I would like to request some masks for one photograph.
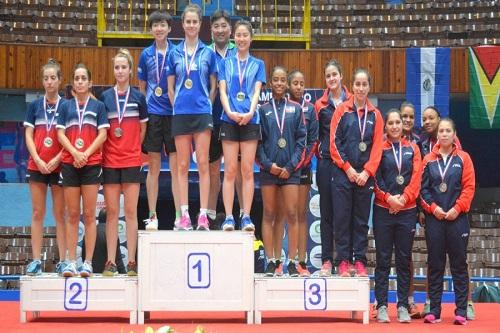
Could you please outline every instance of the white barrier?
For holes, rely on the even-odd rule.
[[[354,320],[357,311],[363,312],[363,324],[368,324],[369,320],[369,308],[370,304],[369,299],[369,278],[342,278],[338,277],[324,278],[287,278],[265,277],[262,275],[255,275],[255,323],[259,325],[262,321],[262,311],[299,311],[303,310],[346,311],[351,311],[351,316]]]
[[[253,243],[253,234],[246,232],[230,232],[214,231],[206,232],[188,231],[160,231],[150,232],[139,232],[138,259],[139,278],[138,283],[138,320],[140,324],[144,323],[144,311],[245,311],[247,316],[247,323],[253,323],[253,313],[254,285],[253,276],[254,266]]]
[[[65,278],[59,277],[55,274],[43,274],[35,277],[27,276],[22,276],[20,280],[20,321],[24,323],[27,319],[27,312],[32,312],[33,317],[36,318],[40,315],[40,311],[130,311],[130,324],[137,324],[137,278],[130,277],[123,275],[110,278],[99,275],[95,275],[90,278]]]

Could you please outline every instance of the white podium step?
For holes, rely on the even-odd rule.
[[[363,312],[363,324],[368,324],[369,320],[369,310],[370,304],[369,299],[370,291],[368,278],[342,278],[338,277],[324,278],[310,277],[312,278],[266,277],[262,275],[255,275],[255,305],[254,309],[255,323],[260,324],[262,320],[262,311],[305,311],[309,310],[322,311],[351,311],[351,316],[354,320],[358,311]]]
[[[130,324],[137,324],[137,278],[124,275],[120,275],[113,277],[106,277],[96,274],[90,278],[64,278],[60,277],[55,274],[43,274],[35,277],[27,276],[22,276],[20,280],[20,318],[21,322],[26,322],[27,316],[27,312],[32,312],[34,318],[38,317],[41,311],[130,311]]]
[[[140,324],[144,324],[144,311],[245,311],[247,316],[247,323],[253,323],[253,316],[254,284],[253,277],[254,265],[253,242],[253,233],[235,231],[231,232],[215,231],[206,232],[198,231],[156,231],[152,232],[142,231],[139,234],[138,268],[139,272],[138,287],[139,300],[138,305],[138,320]]]

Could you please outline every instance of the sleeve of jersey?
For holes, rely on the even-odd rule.
[[[146,62],[147,58],[145,53],[144,50],[141,54],[138,65],[137,76],[139,80],[143,81],[147,81],[147,66]]]
[[[210,75],[214,75],[213,74],[217,75],[218,72],[217,59],[215,54],[216,53],[211,50],[209,50],[208,53],[210,58],[209,63],[210,63],[210,67],[209,71]]]
[[[376,173],[375,178],[375,186],[374,190],[376,199],[381,200],[379,201],[387,202],[388,197],[391,195],[388,191],[387,187],[384,180],[383,179],[382,174],[382,170],[379,168]]]
[[[68,101],[61,106],[57,120],[56,129],[65,129],[66,127],[66,119],[68,107],[70,104],[70,102]]]
[[[104,128],[108,128],[110,127],[106,112],[104,103],[100,102],[99,104],[98,102],[97,121],[97,128],[99,129]]]
[[[168,53],[167,63],[167,65],[168,63],[166,76],[174,76],[175,74],[175,66],[174,59],[175,49]]]
[[[412,172],[411,179],[408,185],[404,188],[403,195],[405,200],[407,204],[416,201],[419,191],[420,193],[420,188],[422,180],[422,170],[421,172],[422,162],[420,152],[416,144],[412,143],[411,142],[411,146],[413,150]]]
[[[24,123],[22,124],[26,127],[30,127],[34,128],[36,119],[35,118],[35,111],[36,109],[35,104],[36,102],[34,101],[29,104],[25,119]]]
[[[424,211],[429,214],[432,214],[435,209],[437,208],[437,204],[433,200],[430,187],[429,159],[426,157],[423,162],[423,171],[422,175],[420,195],[421,199],[421,206]]]
[[[351,167],[350,163],[347,160],[347,156],[344,151],[341,143],[344,136],[343,129],[339,126],[343,116],[345,112],[345,107],[341,104],[334,112],[331,122],[330,127],[330,152],[332,159],[336,165],[342,169],[347,172]]]
[[[229,58],[224,58],[218,65],[218,81],[227,81],[226,74],[226,60],[227,62]]]
[[[261,60],[259,59],[258,63],[257,80],[258,81],[262,82],[263,85],[267,84],[266,83],[265,65],[265,63]]]
[[[377,109],[375,112],[375,125],[373,137],[373,142],[369,160],[365,163],[364,168],[371,177],[375,175],[381,160],[383,143],[383,130],[384,122],[380,113]]]
[[[309,165],[312,158],[315,153],[318,144],[319,130],[319,124],[317,116],[315,110],[311,108],[309,111],[310,113],[310,118],[308,123],[307,134],[307,143],[305,160],[303,166]]]
[[[262,138],[258,145],[256,155],[256,162],[260,165],[261,169],[265,170],[266,171],[270,171],[272,164],[272,162],[267,155],[264,148],[264,143],[268,138],[267,132],[265,128],[265,126],[261,126],[262,130]],[[262,109],[264,108],[259,108],[260,117],[262,125],[264,125],[265,118]]]
[[[473,164],[469,154],[462,152],[460,154],[464,164],[461,181],[462,185],[462,190],[454,206],[455,210],[459,213],[467,213],[470,209],[471,204],[474,196],[475,190],[475,173]]]
[[[295,114],[295,147],[294,152],[289,162],[284,166],[290,174],[301,167],[304,161],[305,157],[305,146],[307,136],[306,129],[303,118],[303,113],[300,107],[297,106]]]
[[[145,97],[143,94],[139,94],[139,118],[140,122],[146,122],[150,119],[148,118],[147,103]]]

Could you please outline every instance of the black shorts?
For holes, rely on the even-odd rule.
[[[223,154],[222,145],[221,140],[220,142],[219,137],[220,125],[215,125],[213,130],[212,132],[210,145],[209,154],[209,163],[212,163],[220,159]]]
[[[256,140],[258,141],[262,139],[261,133],[261,129],[259,124],[248,124],[244,126],[239,126],[241,125],[223,122],[221,126],[219,137],[221,141],[224,140],[235,141],[239,142],[244,141]]]
[[[189,114],[185,115],[174,115],[172,119],[172,136],[187,135],[202,132],[206,130],[213,130],[213,119],[211,114]]]
[[[26,173],[26,178],[28,182],[32,182],[43,183],[47,185],[61,185],[60,178],[60,173],[58,172],[54,172],[50,174],[42,174],[41,172],[33,170],[28,170],[27,175]]]
[[[79,187],[82,185],[90,185],[101,184],[103,178],[101,165],[87,165],[81,168],[76,168],[72,165],[63,163],[61,171],[62,185],[64,187]]]
[[[114,168],[103,167],[103,184],[114,184],[135,183],[141,183],[141,167]]]
[[[306,167],[301,169],[300,172],[300,185],[311,185],[312,183],[312,176],[311,167],[309,166]]]
[[[142,149],[144,153],[152,152],[161,153],[163,148],[165,148],[166,154],[176,152],[175,144],[174,139],[172,135],[172,116],[162,116],[153,114],[149,114],[149,119],[147,123],[147,127],[146,134],[144,141],[142,145]]]
[[[292,173],[289,178],[285,180],[278,178],[278,176],[273,175],[266,171],[261,170],[259,173],[259,177],[260,183],[261,186],[270,185],[275,185],[279,186],[288,185],[298,185],[300,184],[300,180],[299,173],[297,172]]]

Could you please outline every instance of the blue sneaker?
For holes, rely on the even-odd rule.
[[[251,219],[249,216],[245,215],[241,220],[241,230],[246,231],[254,232],[255,231],[255,227],[251,220]]]
[[[92,275],[93,271],[92,264],[89,262],[85,261],[82,265],[79,270],[81,278],[82,277],[89,277]]]
[[[233,231],[235,228],[235,221],[233,217],[231,216],[228,217],[227,216],[222,225],[222,230],[227,231]]]
[[[62,276],[63,272],[68,264],[66,261],[59,261],[56,265],[56,267],[55,271],[58,275]]]
[[[73,277],[78,275],[78,272],[76,266],[76,262],[69,262],[65,267],[62,274],[64,278],[65,277]]]
[[[28,264],[26,271],[26,274],[30,276],[42,275],[41,261],[37,259],[38,260],[34,260]]]

